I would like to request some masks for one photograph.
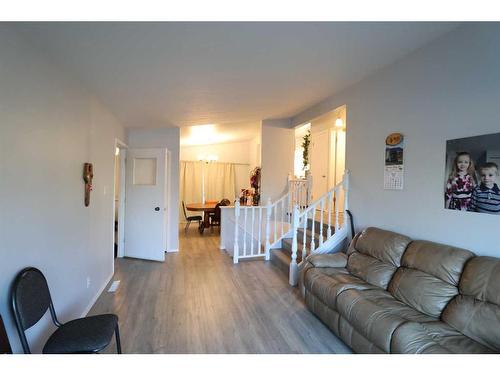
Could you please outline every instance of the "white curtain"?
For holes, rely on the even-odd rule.
[[[191,203],[197,203],[202,202],[202,179],[203,167],[202,162],[185,161],[181,161],[180,168],[180,214],[181,223],[186,221],[184,215],[182,204],[183,200],[186,204]],[[193,216],[193,212],[187,214]]]
[[[232,203],[236,196],[235,185],[235,165],[232,163],[206,163],[199,161],[181,161],[180,168],[180,216],[181,222],[185,222],[182,206],[182,200],[186,203],[198,203],[203,201],[203,192],[207,201],[219,201],[227,197]],[[189,216],[195,213],[191,213],[188,213]]]
[[[205,165],[205,199],[212,201],[219,201],[225,198],[229,199],[232,203],[235,198],[235,167],[233,163],[210,163]]]

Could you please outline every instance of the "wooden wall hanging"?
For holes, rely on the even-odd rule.
[[[83,179],[85,183],[85,196],[84,201],[85,207],[88,207],[90,202],[90,193],[92,190],[93,171],[93,167],[92,163],[84,163],[83,174]]]

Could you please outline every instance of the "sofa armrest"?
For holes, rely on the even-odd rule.
[[[306,258],[307,263],[308,261],[313,266],[319,268],[331,267],[334,268],[342,268],[346,267],[347,263],[347,254],[340,252],[339,253],[327,254],[318,254],[312,255]]]
[[[299,289],[303,297],[305,297],[305,287],[304,283],[305,279],[305,275],[308,270],[314,268],[343,268],[347,266],[347,255],[344,253],[334,253],[332,254],[317,254],[308,256],[303,263],[303,266],[299,274]]]

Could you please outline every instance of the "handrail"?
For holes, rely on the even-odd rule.
[[[236,200],[235,207],[235,212],[233,256],[233,263],[238,263],[239,259],[246,258],[264,256],[265,260],[270,260],[270,248],[284,238],[289,233],[291,226],[291,213],[289,209],[289,201],[290,197],[288,192],[273,203],[269,197],[266,206],[241,206],[238,199]],[[264,251],[262,251],[262,238],[264,238]],[[242,244],[242,254],[240,254],[240,239]],[[242,233],[240,237],[238,228],[241,228]],[[249,246],[249,251],[246,250]]]
[[[292,178],[291,172],[288,175],[288,193],[290,197],[290,211],[292,211],[294,203],[297,203],[300,209],[307,207],[311,200],[312,192],[312,175],[308,174],[305,178],[302,179]]]

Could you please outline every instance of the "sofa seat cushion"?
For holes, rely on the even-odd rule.
[[[336,301],[339,294],[346,290],[353,289],[371,289],[375,287],[352,275],[344,268],[311,268],[306,272],[304,282],[306,293],[312,293],[322,302],[331,308],[336,310]]]
[[[473,340],[454,329],[445,323],[440,322],[430,322],[426,323],[410,322],[404,324],[397,328],[393,336],[391,344],[391,353],[406,354],[462,354],[469,353],[473,354],[486,353],[492,353],[491,349]]]
[[[344,318],[341,316],[339,316],[338,323],[339,336],[355,353],[362,354],[388,354],[385,351],[377,347],[376,345],[361,334]]]
[[[337,308],[339,312],[359,333],[363,335],[381,349],[389,353],[392,334],[400,325],[409,321],[422,322],[436,321],[435,318],[425,315],[397,300],[390,293],[378,288],[361,290],[352,289],[346,290],[339,294],[336,301]]]

